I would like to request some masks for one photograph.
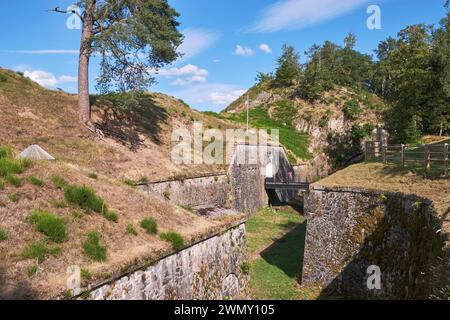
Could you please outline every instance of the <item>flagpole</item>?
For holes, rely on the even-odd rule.
[[[247,93],[246,105],[247,121],[247,136],[249,133],[249,96]]]

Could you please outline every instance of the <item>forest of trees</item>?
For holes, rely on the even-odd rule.
[[[375,56],[360,53],[354,49],[357,39],[351,32],[345,39],[343,47],[329,41],[321,45],[313,45],[305,54],[308,62],[300,64],[299,55],[292,46],[285,45],[275,74],[258,73],[257,82],[269,81],[275,86],[295,86],[297,94],[306,100],[317,100],[323,92],[339,86],[363,89],[376,94],[384,100],[389,106],[385,116],[385,124],[395,142],[412,143],[417,142],[423,134],[443,135],[450,134],[450,5],[446,3],[447,14],[437,27],[421,24],[409,26],[399,32],[396,38],[391,37],[379,43],[378,48],[374,50]]]

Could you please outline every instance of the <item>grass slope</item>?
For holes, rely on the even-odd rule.
[[[298,214],[293,212],[280,210],[275,212],[270,209],[262,209],[250,218],[246,224],[248,247],[250,256],[252,260],[250,270],[250,289],[252,298],[260,300],[270,299],[281,300],[294,300],[313,299],[318,296],[318,290],[315,288],[308,288],[300,286],[298,282],[301,275],[306,227],[306,220]]]
[[[106,97],[93,96],[93,121],[99,125],[106,137],[102,139],[85,128],[78,120],[76,112],[77,108],[77,97],[71,94],[45,89],[19,73],[0,68],[0,73],[4,79],[0,84],[0,144],[7,144],[12,146],[17,153],[32,144],[39,144],[59,160],[88,168],[93,172],[121,179],[127,178],[134,181],[147,180],[163,180],[180,174],[191,175],[207,173],[224,169],[217,166],[195,165],[181,166],[174,165],[171,160],[172,141],[171,136],[174,130],[182,127],[191,128],[193,121],[199,121],[203,123],[204,128],[218,128],[222,130],[237,127],[228,121],[219,119],[190,108],[181,100],[158,93],[149,93],[128,105],[120,95],[110,95]]]

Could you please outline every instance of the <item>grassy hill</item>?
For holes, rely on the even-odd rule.
[[[147,180],[158,180],[181,174],[194,174],[214,171],[219,168],[208,166],[173,166],[170,160],[170,152],[172,147],[171,136],[173,130],[182,126],[191,127],[193,121],[202,121],[205,128],[216,128],[223,129],[237,127],[228,122],[191,109],[183,101],[159,93],[149,93],[137,100],[130,99],[131,103],[117,96],[99,97],[92,97],[93,107],[93,120],[105,134],[104,138],[95,135],[78,122],[76,114],[77,99],[75,95],[45,89],[22,75],[5,69],[0,69],[0,120],[2,124],[0,128],[0,144],[10,144],[17,152],[32,144],[39,144],[59,160],[75,164],[118,179]]]
[[[384,103],[375,95],[360,89],[355,89],[339,87],[324,93],[314,101],[302,100],[295,86],[289,87],[274,86],[269,80],[254,86],[245,94],[228,106],[218,117],[238,123],[246,123],[246,101],[248,96],[250,102],[249,119],[251,126],[258,128],[272,129],[276,128],[280,130],[280,141],[288,150],[290,161],[295,164],[317,162],[317,156],[321,158],[320,162],[329,162],[323,166],[331,166],[338,167],[342,161],[355,153],[360,147],[359,141],[372,135],[372,131],[382,122],[381,115],[385,107]]]
[[[170,138],[173,129],[200,119],[205,126],[225,129],[235,125],[193,110],[177,99],[160,94],[146,94],[131,108],[115,108],[124,101],[117,97],[94,97],[93,120],[104,133],[104,138],[90,131],[77,121],[76,110],[77,101],[74,95],[45,89],[20,74],[0,68],[0,190],[0,298],[52,298],[63,295],[66,289],[67,267],[74,265],[81,266],[83,286],[100,282],[127,271],[133,266],[148,263],[174,251],[172,244],[159,238],[161,233],[171,231],[178,233],[186,246],[222,228],[241,216],[207,220],[188,211],[139,192],[133,185],[140,180],[157,180],[179,174],[188,175],[222,169],[215,166],[175,167],[170,160],[171,143]],[[17,153],[31,144],[39,144],[55,157],[56,161],[27,161],[17,158]]]

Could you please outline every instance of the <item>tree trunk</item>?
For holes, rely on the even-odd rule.
[[[94,21],[94,12],[96,0],[86,0],[85,7],[85,13],[83,17],[82,30],[79,58],[78,79],[78,115],[80,120],[84,123],[89,122],[91,114],[89,91],[89,60],[90,60]]]

